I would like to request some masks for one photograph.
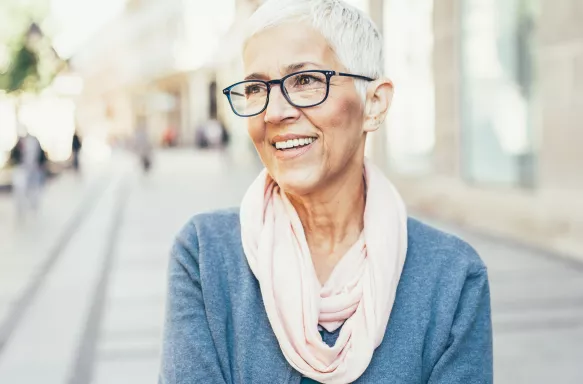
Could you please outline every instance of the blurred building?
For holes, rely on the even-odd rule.
[[[398,184],[406,200],[414,210],[462,223],[489,233],[517,239],[524,242],[583,259],[583,152],[579,149],[583,139],[582,119],[583,95],[583,3],[578,0],[555,2],[548,0],[388,0],[383,2],[378,0],[372,15],[383,28],[386,41],[387,74],[395,80],[395,100],[389,119],[386,137],[374,137],[375,141],[386,141],[374,154],[376,161],[383,164]]]
[[[208,120],[216,103],[212,101],[210,95],[215,95],[213,81],[214,71],[207,66],[218,45],[219,38],[230,25],[234,12],[233,0],[222,0],[210,2],[203,7],[198,3],[186,0],[170,0],[162,2],[151,0],[128,0],[124,12],[113,20],[80,51],[72,60],[74,66],[82,75],[85,81],[83,94],[79,101],[79,121],[86,131],[99,135],[108,135],[112,139],[123,139],[131,135],[137,121],[145,121],[153,142],[159,142],[164,130],[170,128],[178,131],[178,140],[184,144],[191,144],[194,140],[196,127]]]
[[[583,255],[583,152],[578,148],[583,141],[581,126],[583,106],[583,8],[580,0],[553,1],[547,0],[347,0],[372,16],[385,35],[386,73],[395,83],[395,95],[385,130],[372,134],[366,151],[395,180],[412,210],[459,222],[493,234],[508,237],[570,255]],[[101,132],[130,133],[138,116],[145,116],[154,138],[168,125],[177,127],[182,144],[192,144],[195,128],[215,116],[230,129],[234,155],[241,159],[254,158],[254,150],[246,135],[245,120],[234,116],[220,90],[243,77],[240,49],[244,21],[264,1],[260,0],[225,0],[205,3],[204,8],[189,0],[131,0],[123,13],[76,57],[74,63],[86,78],[81,120]]]

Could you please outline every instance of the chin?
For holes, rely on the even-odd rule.
[[[322,179],[320,170],[315,168],[308,168],[304,167],[297,169],[280,169],[274,173],[270,173],[282,190],[286,193],[299,196],[312,193],[319,188]]]

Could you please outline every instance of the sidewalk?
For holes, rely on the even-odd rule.
[[[238,205],[246,188],[259,171],[250,166],[231,166],[219,154],[210,152],[197,155],[178,150],[160,154],[154,164],[153,173],[145,178],[137,178],[127,200],[115,254],[115,264],[112,270],[102,324],[96,342],[95,371],[95,384],[155,383],[158,373],[161,342],[166,284],[166,269],[170,247],[176,234],[192,215],[198,212]]]
[[[0,320],[0,383],[55,383],[71,384],[102,383],[155,383],[157,377],[166,281],[166,267],[169,249],[175,235],[193,214],[204,210],[237,205],[246,186],[257,173],[256,169],[241,168],[241,172],[235,172],[228,160],[216,153],[193,155],[191,151],[173,151],[160,154],[154,161],[152,172],[144,176],[135,161],[124,161],[104,170],[100,187],[90,183],[79,185],[72,179],[64,178],[47,189],[45,199],[46,209],[38,220],[25,228],[12,228],[5,219],[2,223],[7,241],[2,243],[0,262],[7,267],[0,270],[1,279],[0,294],[5,300],[3,316]],[[1,209],[9,211],[10,202],[5,199],[0,204]],[[82,216],[75,212],[76,205],[81,205]],[[20,265],[23,259],[31,261]]]
[[[59,251],[56,259],[36,293],[31,297],[29,307],[16,324],[9,342],[0,351],[0,383],[95,384],[132,384],[157,383],[165,295],[167,258],[174,236],[193,214],[207,210],[238,205],[247,187],[259,170],[250,164],[232,163],[216,153],[177,149],[157,153],[151,174],[144,175],[132,160],[108,170],[107,180],[88,212],[76,226],[70,239]],[[429,222],[435,225],[458,234],[477,248],[488,266],[491,284],[495,345],[495,382],[503,384],[582,383],[583,339],[583,267],[540,252],[440,223]],[[14,241],[11,248],[0,242],[0,294],[4,303],[30,281],[31,269],[37,271],[43,251],[56,241],[51,240],[68,221],[64,214],[73,215],[73,201],[79,202],[96,187],[72,186],[54,187],[54,202],[47,206],[46,218],[29,231],[39,238],[38,244],[27,243],[28,235]]]
[[[76,304],[85,303],[92,286],[89,282],[92,271],[84,276],[83,271],[90,267],[91,243],[79,242],[85,237],[94,238],[95,228],[80,230],[87,221],[86,217],[94,214],[93,209],[106,193],[116,172],[110,167],[120,165],[107,162],[86,169],[82,176],[71,174],[64,174],[47,185],[39,214],[23,223],[16,223],[12,214],[11,195],[2,195],[0,206],[3,212],[1,225],[2,237],[0,248],[0,296],[2,300],[2,310],[0,318],[0,383],[64,382],[62,378],[70,355],[65,354],[75,342],[76,328],[82,328],[85,312]],[[74,321],[83,316],[81,322]],[[115,156],[112,161],[120,160]]]
[[[78,219],[84,214],[84,210],[104,186],[107,182],[107,163],[93,168],[80,178],[68,172],[47,183],[41,202],[41,208],[36,217],[30,217],[24,222],[18,223],[15,216],[13,196],[4,190],[0,195],[0,325],[4,320],[6,315],[13,305],[18,305],[17,301],[24,294],[23,290],[39,277],[49,265],[52,257],[66,241],[68,233],[72,230]],[[2,327],[0,327],[0,345],[3,341]]]

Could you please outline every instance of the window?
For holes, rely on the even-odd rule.
[[[464,179],[470,182],[529,187],[534,185],[533,106],[535,89],[534,70],[534,0],[461,0],[461,91],[462,155],[462,171]]]
[[[387,118],[388,139],[388,155],[391,168],[400,173],[413,174],[425,174],[431,171],[432,155],[435,142],[435,118],[433,68],[432,62],[433,50],[433,0],[389,0],[384,3],[384,21],[385,63],[387,76],[394,82],[395,92],[392,105]]]

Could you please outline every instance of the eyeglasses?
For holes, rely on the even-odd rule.
[[[293,106],[299,108],[307,108],[316,106],[322,104],[328,97],[330,85],[330,80],[332,76],[338,76],[351,77],[368,81],[375,81],[368,77],[357,75],[326,70],[307,70],[289,74],[282,78],[277,80],[264,81],[260,80],[248,80],[236,83],[224,89],[223,92],[228,99],[232,109],[235,114],[242,117],[250,117],[260,114],[266,109],[269,102],[269,97],[270,91],[273,85],[280,85],[282,93],[286,100]]]

